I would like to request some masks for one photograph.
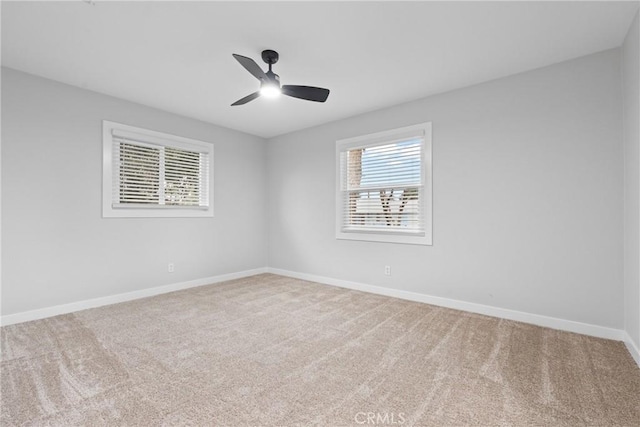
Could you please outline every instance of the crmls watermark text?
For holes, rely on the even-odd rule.
[[[355,414],[354,420],[357,424],[368,425],[402,425],[406,421],[404,413],[384,412],[359,412]]]

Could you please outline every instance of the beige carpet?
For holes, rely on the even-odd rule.
[[[640,372],[623,344],[477,315],[267,274],[2,328],[1,425],[195,425],[383,425],[462,426],[640,425]]]

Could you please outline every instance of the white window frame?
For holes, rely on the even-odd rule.
[[[433,245],[432,228],[433,216],[432,207],[433,203],[432,172],[432,128],[431,121],[419,124],[336,141],[336,239],[354,240],[376,242],[424,245]],[[423,215],[424,233],[406,232],[399,232],[395,230],[350,230],[346,231],[342,228],[344,221],[344,193],[341,183],[343,171],[341,169],[341,153],[356,148],[365,148],[395,141],[409,136],[422,136],[423,142],[421,153],[421,180],[423,193],[421,211]]]
[[[214,147],[212,143],[197,140],[150,130],[105,120],[103,120],[103,168],[102,191],[102,217],[107,218],[168,217],[214,217],[213,203],[214,187],[213,177]],[[113,207],[113,182],[114,172],[113,145],[113,134],[114,130],[129,134],[134,134],[139,137],[140,141],[159,146],[166,146],[191,150],[196,150],[207,153],[209,158],[208,185],[208,206],[193,207],[183,206],[153,205],[142,207],[138,206],[132,207],[123,206]]]

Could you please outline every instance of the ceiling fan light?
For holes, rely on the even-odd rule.
[[[274,98],[278,97],[281,93],[281,89],[277,85],[271,84],[263,84],[260,90],[261,97],[262,96],[269,98]]]

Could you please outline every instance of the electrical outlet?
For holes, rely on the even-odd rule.
[[[384,274],[388,276],[392,275],[391,274],[391,267],[389,266],[385,266],[384,270]]]
[[[168,266],[168,271],[169,273],[173,273],[175,270],[175,268],[174,263],[169,263]]]

